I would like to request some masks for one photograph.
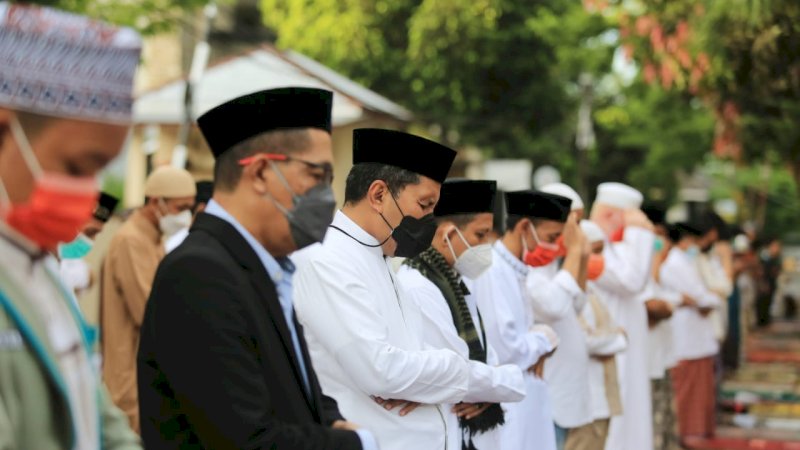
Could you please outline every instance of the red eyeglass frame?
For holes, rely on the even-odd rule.
[[[327,163],[321,164],[308,161],[299,158],[295,158],[285,154],[265,153],[259,153],[239,160],[238,164],[242,166],[246,166],[255,162],[261,159],[265,159],[271,161],[287,162],[294,161],[300,162],[310,168],[323,171],[323,179],[326,184],[330,184],[333,179],[333,167]]]

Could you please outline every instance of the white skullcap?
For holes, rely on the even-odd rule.
[[[734,252],[739,253],[744,253],[750,250],[750,241],[748,237],[743,234],[738,234],[734,239],[732,245]]]
[[[50,8],[17,4],[0,1],[0,107],[44,115],[116,124],[130,124],[132,117],[134,75],[140,58],[141,38],[133,29],[117,27],[79,15]]]
[[[625,184],[614,182],[608,182],[599,184],[597,191],[597,195],[595,203],[602,204],[621,209],[637,209],[641,207],[643,200],[643,195],[637,190]]]
[[[571,187],[563,183],[552,183],[542,187],[540,191],[568,198],[572,201],[571,209],[573,211],[585,208],[584,204],[579,194]]]
[[[582,220],[580,223],[580,227],[588,239],[589,243],[593,243],[605,240],[605,234],[601,228],[595,223],[589,220]]]
[[[191,174],[186,170],[170,166],[162,166],[155,169],[146,180],[144,193],[146,197],[159,198],[157,197],[168,198],[196,197],[196,184]]]

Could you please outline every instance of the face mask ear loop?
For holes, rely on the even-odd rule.
[[[43,171],[33,151],[29,141],[17,117],[15,115],[10,123],[10,129],[12,134],[18,145],[21,154],[25,160],[28,167],[35,179],[41,178]]]
[[[541,242],[538,236],[538,234],[535,228],[532,223],[529,223],[530,228],[532,232],[535,242],[536,240],[537,245],[541,245]]]
[[[3,206],[7,207],[11,207],[11,202],[10,197],[6,189],[4,184],[0,178],[0,211],[4,210]]]
[[[455,252],[450,239],[448,235],[449,233],[449,232],[445,234],[444,238],[447,245],[451,253],[454,260],[454,261],[458,259],[458,257]],[[458,230],[455,226],[450,230]]]
[[[459,236],[462,241],[466,246],[469,249],[473,248],[472,247],[461,232],[458,227],[454,227],[454,228],[456,232]]]
[[[288,182],[285,177],[280,170],[275,162],[271,160],[267,160],[271,168],[276,174],[278,177],[279,181],[290,194],[292,197],[293,206],[297,204],[298,199],[298,195],[292,190]],[[285,206],[281,209],[282,211],[285,210]]]

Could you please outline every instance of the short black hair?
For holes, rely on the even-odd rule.
[[[443,216],[434,217],[438,226],[445,222],[452,222],[457,228],[462,229],[471,223],[476,217],[480,213],[467,213],[463,214],[458,214]]]
[[[521,220],[526,219],[530,220],[535,227],[539,225],[543,220],[531,217],[527,217],[522,215],[508,215],[506,219],[506,232],[511,232]]]
[[[306,150],[312,141],[308,128],[298,128],[296,129],[279,129],[260,134],[243,141],[221,154],[216,160],[214,171],[214,189],[227,192],[234,190],[240,181],[243,169],[239,161],[255,154],[265,152],[283,154],[290,154]]]
[[[385,182],[393,196],[397,197],[404,188],[409,185],[415,185],[421,183],[421,178],[419,174],[395,166],[376,163],[361,163],[353,166],[346,179],[345,196],[344,204],[353,204],[365,198],[370,187],[374,181],[381,180]]]

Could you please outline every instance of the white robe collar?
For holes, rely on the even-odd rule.
[[[335,213],[334,219],[331,224],[331,230],[328,231],[328,237],[335,233],[343,236],[347,239],[352,239],[354,243],[362,244],[361,246],[370,253],[384,258],[383,249],[379,246],[380,242],[373,236],[366,231],[343,212],[340,210]]]
[[[494,249],[497,255],[514,270],[517,276],[521,279],[525,279],[529,272],[529,267],[512,254],[502,242],[500,239],[494,244]]]

